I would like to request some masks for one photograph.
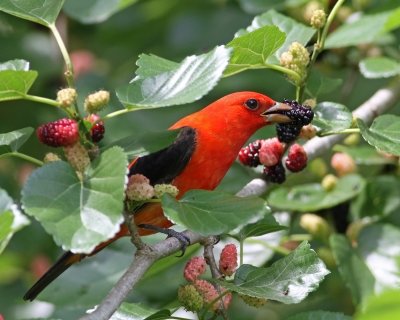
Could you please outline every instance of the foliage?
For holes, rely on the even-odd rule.
[[[400,2],[372,1],[280,1],[180,1],[30,0],[22,1],[0,0],[0,36],[3,43],[9,43],[0,54],[0,94],[2,126],[0,139],[0,294],[13,297],[0,300],[0,318],[77,319],[100,302],[124,271],[136,249],[127,241],[122,241],[61,276],[39,297],[55,306],[43,313],[38,305],[14,304],[56,253],[50,238],[63,249],[78,253],[90,253],[97,245],[114,237],[124,219],[124,208],[146,203],[125,203],[128,160],[159,150],[172,143],[179,132],[166,130],[168,124],[199,107],[230,91],[264,91],[277,101],[289,98],[312,105],[315,116],[312,125],[317,136],[350,135],[345,141],[312,161],[304,172],[291,175],[284,184],[256,197],[241,197],[233,195],[254,177],[262,177],[258,169],[246,169],[235,163],[217,191],[191,190],[178,200],[167,194],[148,201],[161,203],[167,218],[183,229],[189,229],[202,235],[215,235],[236,240],[240,250],[240,266],[232,278],[213,281],[234,294],[233,305],[226,310],[230,319],[259,318],[274,311],[281,318],[300,319],[348,319],[351,313],[358,319],[368,319],[384,310],[386,319],[395,318],[400,312],[394,295],[399,291],[400,236],[399,201],[399,104],[388,114],[375,116],[372,124],[353,118],[352,111],[381,87],[398,83],[400,72],[398,46],[399,40]],[[193,314],[183,312],[176,298],[186,257],[179,259],[171,256],[154,264],[111,319],[168,319],[172,316],[191,318]],[[57,154],[62,160],[49,163],[42,158],[50,149],[39,144],[33,132],[41,123],[67,116],[78,122],[81,143],[91,162],[81,171],[70,158]],[[99,143],[91,139],[91,125],[84,107],[87,93],[108,87],[112,97],[108,107],[98,113],[106,129],[105,139]],[[347,163],[326,165],[334,152],[347,153],[356,164],[352,173],[341,170]],[[272,300],[289,305],[268,302],[257,311],[241,307],[240,295]],[[75,88],[79,97],[66,106],[54,97],[60,87]],[[318,235],[317,227],[306,221],[312,211],[330,226],[324,242]],[[320,29],[310,28],[309,22],[313,9],[323,9],[327,14],[326,25]],[[302,66],[294,57],[293,42],[310,53]],[[338,176],[328,188],[323,182],[328,173]],[[197,315],[203,320],[212,314],[210,305]],[[253,139],[275,134],[269,129],[262,129]],[[147,238],[150,243],[158,243],[162,238],[158,235]],[[137,67],[133,75],[131,61],[135,55]],[[186,254],[193,254],[198,246],[190,246]],[[26,213],[36,221],[30,225]],[[285,210],[286,222],[281,220]]]

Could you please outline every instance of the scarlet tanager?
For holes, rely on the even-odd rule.
[[[178,199],[189,190],[194,189],[212,190],[217,187],[236,158],[241,148],[255,131],[264,126],[275,123],[283,123],[292,121],[285,115],[292,107],[287,104],[276,102],[267,96],[254,92],[237,92],[225,96],[199,111],[182,118],[170,127],[170,129],[181,129],[180,133],[171,145],[161,150],[136,159],[129,165],[129,175],[141,174],[147,177],[152,184],[169,183],[177,187],[179,191]],[[129,236],[129,230],[124,223],[115,237],[101,244],[90,254],[78,254],[67,252],[32,286],[24,296],[24,300],[33,300],[50,283],[73,264],[88,256],[94,255],[112,242],[123,236]],[[168,228],[173,224],[164,217],[160,203],[149,203],[137,210],[134,215],[136,225],[145,224],[164,228]],[[138,229],[141,235],[152,234],[154,230]]]

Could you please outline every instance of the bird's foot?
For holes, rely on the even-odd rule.
[[[182,257],[184,254],[188,245],[190,245],[190,239],[185,235],[181,232],[176,231],[172,229],[164,228],[149,224],[139,224],[138,227],[140,228],[157,231],[157,232],[165,234],[168,236],[167,238],[173,237],[179,241],[181,245],[180,250],[181,248],[181,255],[177,256],[178,257]]]

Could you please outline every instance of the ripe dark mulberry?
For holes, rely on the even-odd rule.
[[[266,180],[271,182],[280,184],[284,182],[286,179],[286,175],[285,170],[281,162],[279,162],[279,163],[273,166],[268,166],[270,167],[265,166],[264,169],[264,173],[266,177]]]
[[[43,143],[50,146],[54,147],[67,146],[72,145],[79,140],[79,136],[78,125],[76,121],[72,119],[67,118],[63,118],[56,121],[41,125],[42,126],[38,127],[36,132],[39,140]]]
[[[276,126],[276,130],[277,136],[280,142],[287,143],[289,143],[296,140],[300,133],[302,126],[303,125],[287,123],[285,124],[277,124]]]
[[[285,99],[284,102],[292,107],[292,109],[284,114],[289,117],[293,122],[290,123],[293,124],[297,124],[302,126],[307,125],[313,120],[314,113],[313,112],[310,107],[301,105],[297,101],[293,100],[289,100]]]
[[[92,126],[90,133],[91,131],[91,138],[93,142],[98,142],[102,140],[104,136],[105,130],[104,123],[101,121],[96,123]]]

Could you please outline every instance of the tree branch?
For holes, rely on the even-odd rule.
[[[82,317],[80,320],[106,320],[110,318],[118,308],[135,285],[152,265],[158,260],[181,250],[181,244],[174,238],[169,238],[161,242],[151,246],[145,246],[137,251],[133,261],[128,269],[97,308],[95,311]],[[396,84],[379,90],[369,99],[353,112],[354,117],[359,118],[368,124],[371,123],[374,118],[383,113],[393,106],[400,96],[400,82]],[[304,145],[309,159],[313,159],[323,154],[331,149],[333,145],[344,139],[347,135],[339,134],[320,138],[318,137],[312,139]],[[261,195],[267,191],[269,184],[265,181],[261,179],[255,179],[250,182],[241,190],[236,194],[240,196]],[[190,240],[191,244],[202,242],[207,242],[207,238],[199,235],[190,231],[183,232]]]

